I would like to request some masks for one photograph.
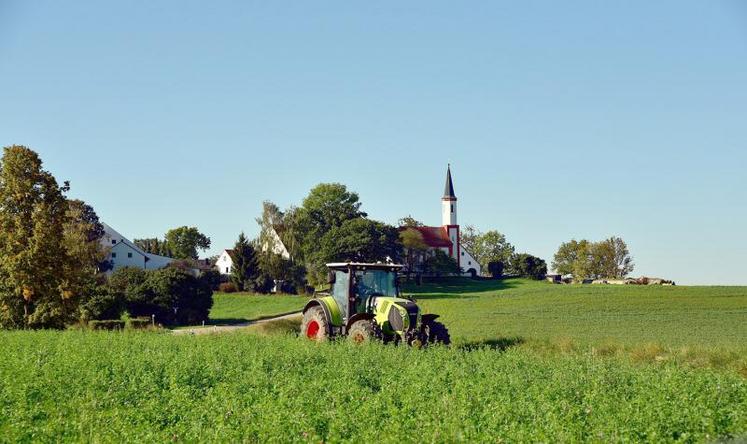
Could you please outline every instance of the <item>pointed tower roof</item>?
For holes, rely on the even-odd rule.
[[[454,191],[452,179],[450,169],[450,163],[447,167],[447,173],[443,199],[456,199]]]

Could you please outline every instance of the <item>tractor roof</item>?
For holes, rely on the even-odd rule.
[[[394,270],[398,270],[404,267],[399,264],[375,263],[369,263],[347,262],[342,262],[338,263],[329,263],[325,265],[331,269],[351,268],[358,269],[371,269]]]

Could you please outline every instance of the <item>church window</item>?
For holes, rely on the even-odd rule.
[[[452,203],[451,205],[451,213],[455,212],[454,211],[454,207]]]

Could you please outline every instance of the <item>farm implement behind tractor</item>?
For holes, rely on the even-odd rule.
[[[419,346],[438,343],[450,344],[448,329],[441,323],[437,321],[438,315],[432,314],[423,314],[413,299],[401,297],[397,275],[402,266],[394,264],[332,263],[327,265],[329,272],[328,282],[331,286],[329,294],[320,294],[307,303],[303,310],[301,334],[310,340],[323,341],[331,338],[346,336],[356,343],[375,341],[391,342]]]

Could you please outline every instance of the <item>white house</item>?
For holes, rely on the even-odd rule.
[[[107,259],[112,263],[112,271],[125,267],[133,267],[143,269],[159,269],[165,267],[174,260],[168,257],[153,254],[144,252],[129,240],[105,223],[102,223],[105,233],[101,240],[102,245],[110,250]]]
[[[461,244],[460,233],[460,227],[457,220],[457,197],[455,196],[450,168],[448,165],[444,194],[441,200],[442,212],[442,226],[434,226],[410,227],[418,230],[421,234],[426,245],[432,250],[439,249],[455,259],[460,267],[464,270],[466,274],[475,275],[481,275],[481,266],[474,258],[470,252]]]
[[[215,266],[222,275],[228,275],[231,273],[233,265],[233,249],[224,249],[218,257],[216,261]]]

